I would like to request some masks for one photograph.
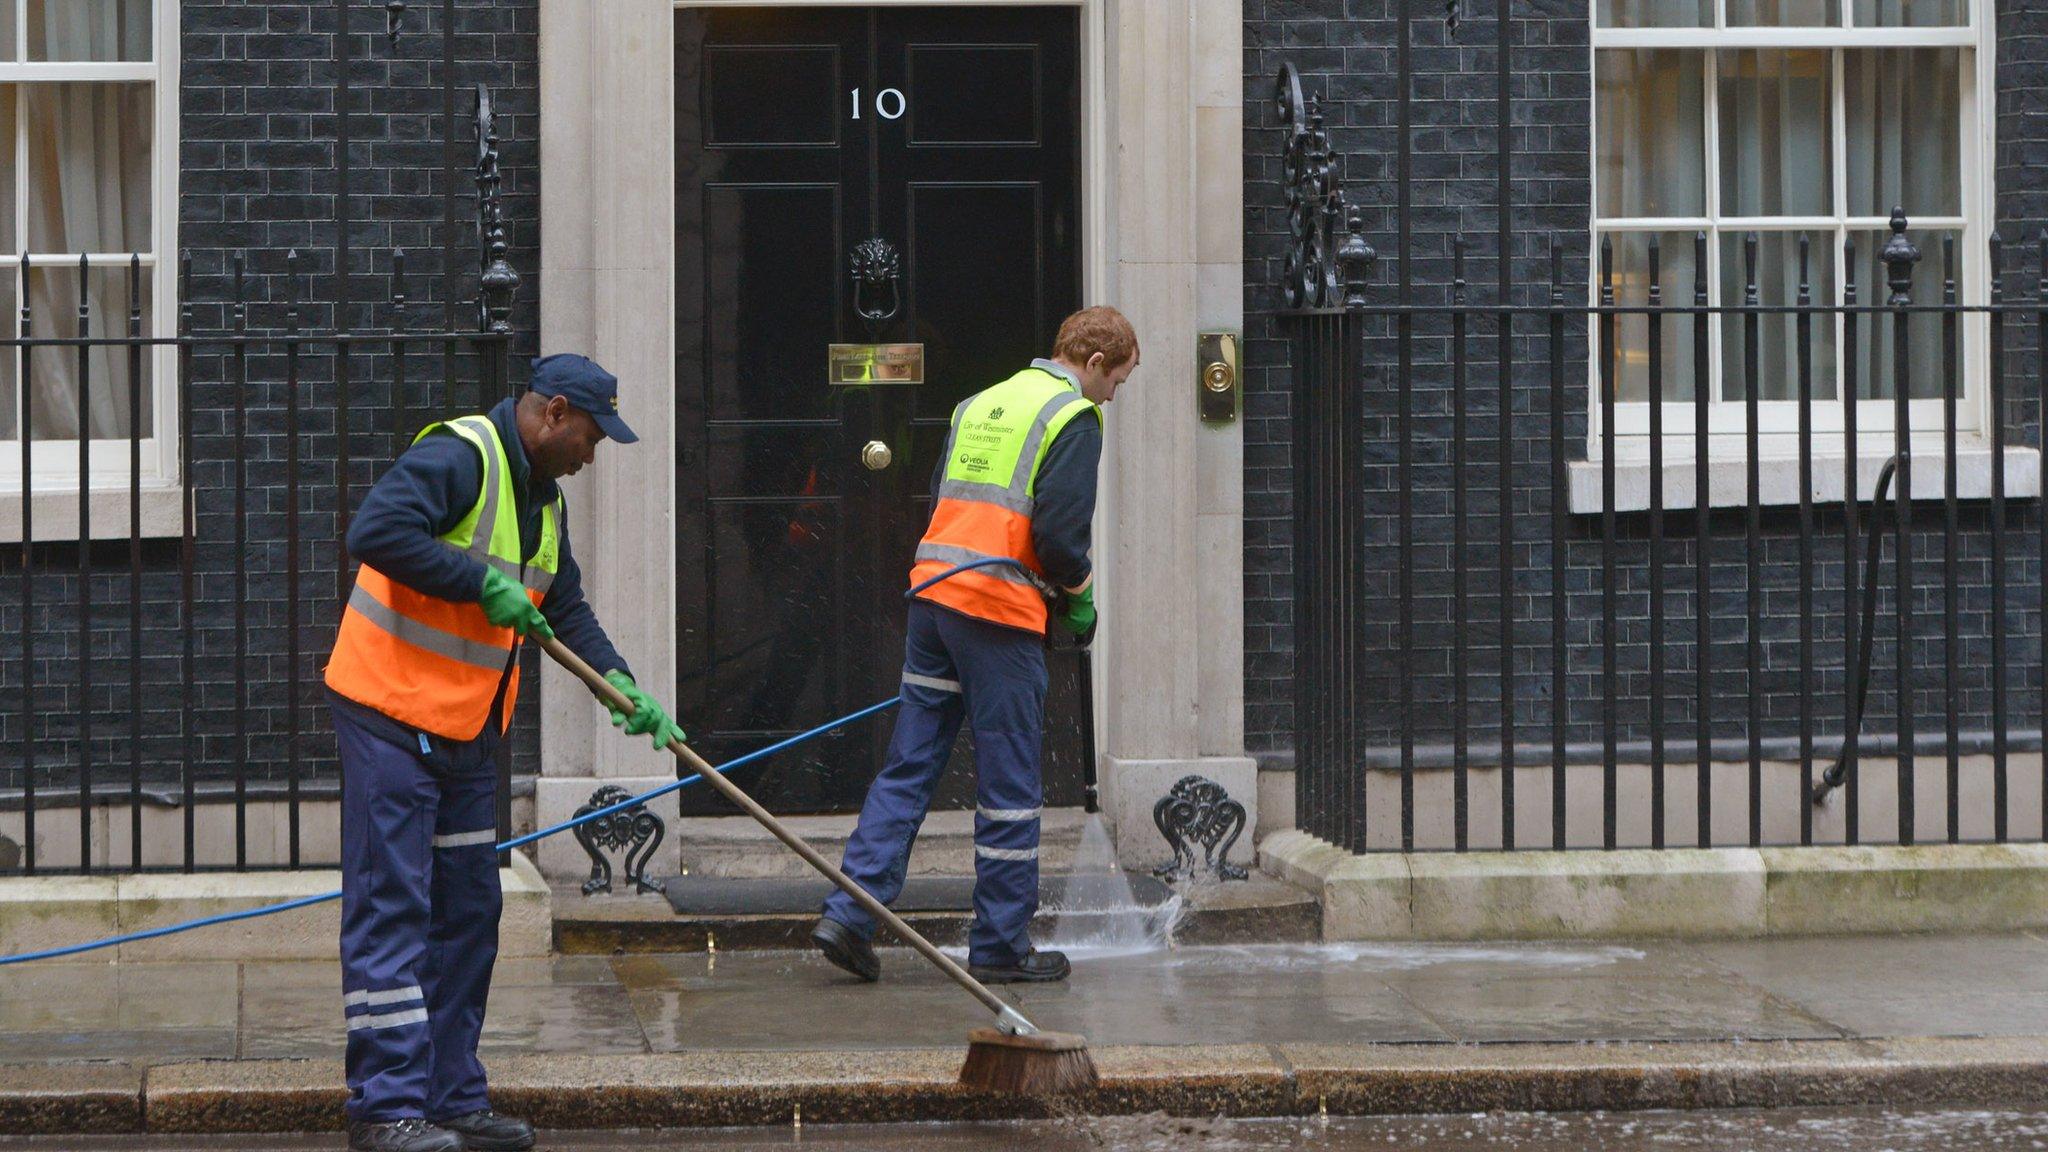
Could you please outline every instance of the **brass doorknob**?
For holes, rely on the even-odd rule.
[[[861,451],[861,463],[870,470],[878,471],[887,468],[893,460],[893,453],[887,444],[878,440],[867,442]]]

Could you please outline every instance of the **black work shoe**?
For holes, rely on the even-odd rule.
[[[881,970],[880,960],[870,943],[849,927],[829,917],[821,917],[811,934],[811,939],[828,961],[865,982],[878,982]]]
[[[1013,965],[1001,966],[969,965],[969,974],[984,983],[1010,983],[1055,982],[1066,979],[1071,972],[1071,964],[1063,953],[1055,951],[1042,951],[1034,949]]]
[[[478,1152],[524,1152],[534,1146],[536,1139],[535,1130],[529,1122],[487,1109],[437,1121],[440,1126],[458,1135],[464,1148]]]
[[[389,1122],[352,1121],[349,1125],[349,1148],[354,1152],[463,1152],[465,1145],[462,1137],[453,1132],[415,1117]]]

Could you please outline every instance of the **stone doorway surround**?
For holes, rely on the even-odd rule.
[[[1080,0],[1083,66],[1084,298],[1124,309],[1140,332],[1144,364],[1110,410],[1095,546],[1105,626],[1096,644],[1097,722],[1105,806],[1127,865],[1160,863],[1168,849],[1151,823],[1151,806],[1181,774],[1200,773],[1222,782],[1257,827],[1255,764],[1243,754],[1242,424],[1202,425],[1195,410],[1196,332],[1242,329],[1242,15],[1239,0]],[[567,483],[577,550],[591,598],[643,685],[664,701],[675,699],[673,509],[674,7],[672,0],[540,0],[542,349],[588,353],[621,377],[621,400],[643,442],[607,451],[600,466]],[[565,818],[603,782],[638,790],[674,778],[666,756],[615,736],[584,688],[549,666],[542,672],[542,764],[535,815],[544,823]],[[543,842],[541,868],[552,876],[576,875],[588,866],[573,840]],[[656,868],[670,866],[678,849],[671,840]],[[737,6],[729,0],[701,0],[688,6]]]

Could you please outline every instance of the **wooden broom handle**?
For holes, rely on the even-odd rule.
[[[666,748],[728,800],[737,805],[902,939],[967,990],[991,1011],[1001,1015],[1015,1010],[850,878],[680,740],[671,740]],[[598,697],[629,716],[636,708],[628,697],[553,636],[533,636],[547,654],[582,680]]]

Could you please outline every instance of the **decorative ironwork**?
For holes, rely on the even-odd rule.
[[[624,850],[625,879],[633,892],[658,893],[665,891],[664,882],[647,878],[645,868],[665,837],[664,823],[642,805],[634,805],[573,828],[574,835],[592,861],[591,876],[581,887],[586,896],[612,891],[612,867],[604,852]],[[631,794],[617,785],[602,785],[573,815],[579,818],[631,799]]]
[[[480,256],[479,325],[485,331],[510,335],[512,299],[521,279],[507,261],[500,192],[501,177],[494,107],[490,91],[483,83],[476,85],[477,99],[476,128],[477,149],[476,174]]]
[[[1922,258],[1918,248],[1907,237],[1908,220],[1902,207],[1894,207],[1889,224],[1892,235],[1879,255],[1888,268],[1888,285],[1892,291],[1887,305],[1894,307],[1909,306],[1913,267]]]
[[[385,7],[387,11],[387,32],[391,45],[395,48],[401,33],[401,24],[407,8],[407,0],[387,0]]]
[[[900,309],[900,261],[896,249],[885,238],[875,237],[856,244],[849,258],[850,273],[854,283],[854,300],[856,312],[872,328],[893,319]],[[887,308],[871,307],[868,303],[870,292],[880,292],[885,286],[888,293]]]
[[[1290,132],[1283,160],[1283,181],[1291,236],[1282,285],[1289,308],[1313,308],[1335,304],[1339,294],[1335,263],[1331,259],[1332,234],[1343,211],[1343,201],[1336,173],[1336,159],[1324,129],[1320,97],[1312,96],[1304,101],[1299,73],[1291,62],[1286,62],[1276,79],[1275,96],[1277,111]]]
[[[1446,0],[1446,24],[1448,36],[1454,38],[1460,25],[1460,0]]]
[[[1201,775],[1191,774],[1180,779],[1155,805],[1153,813],[1155,824],[1174,850],[1174,861],[1153,871],[1162,878],[1191,878],[1203,873],[1221,880],[1245,880],[1249,876],[1245,868],[1228,863],[1228,854],[1243,831],[1247,817],[1243,805],[1231,799],[1221,785]],[[1197,864],[1193,845],[1202,845],[1202,860]]]
[[[1347,236],[1337,253],[1337,264],[1340,269],[1344,288],[1343,304],[1347,308],[1363,308],[1367,302],[1365,291],[1378,261],[1377,251],[1364,239],[1364,228],[1362,212],[1358,206],[1348,206],[1346,228]]]

